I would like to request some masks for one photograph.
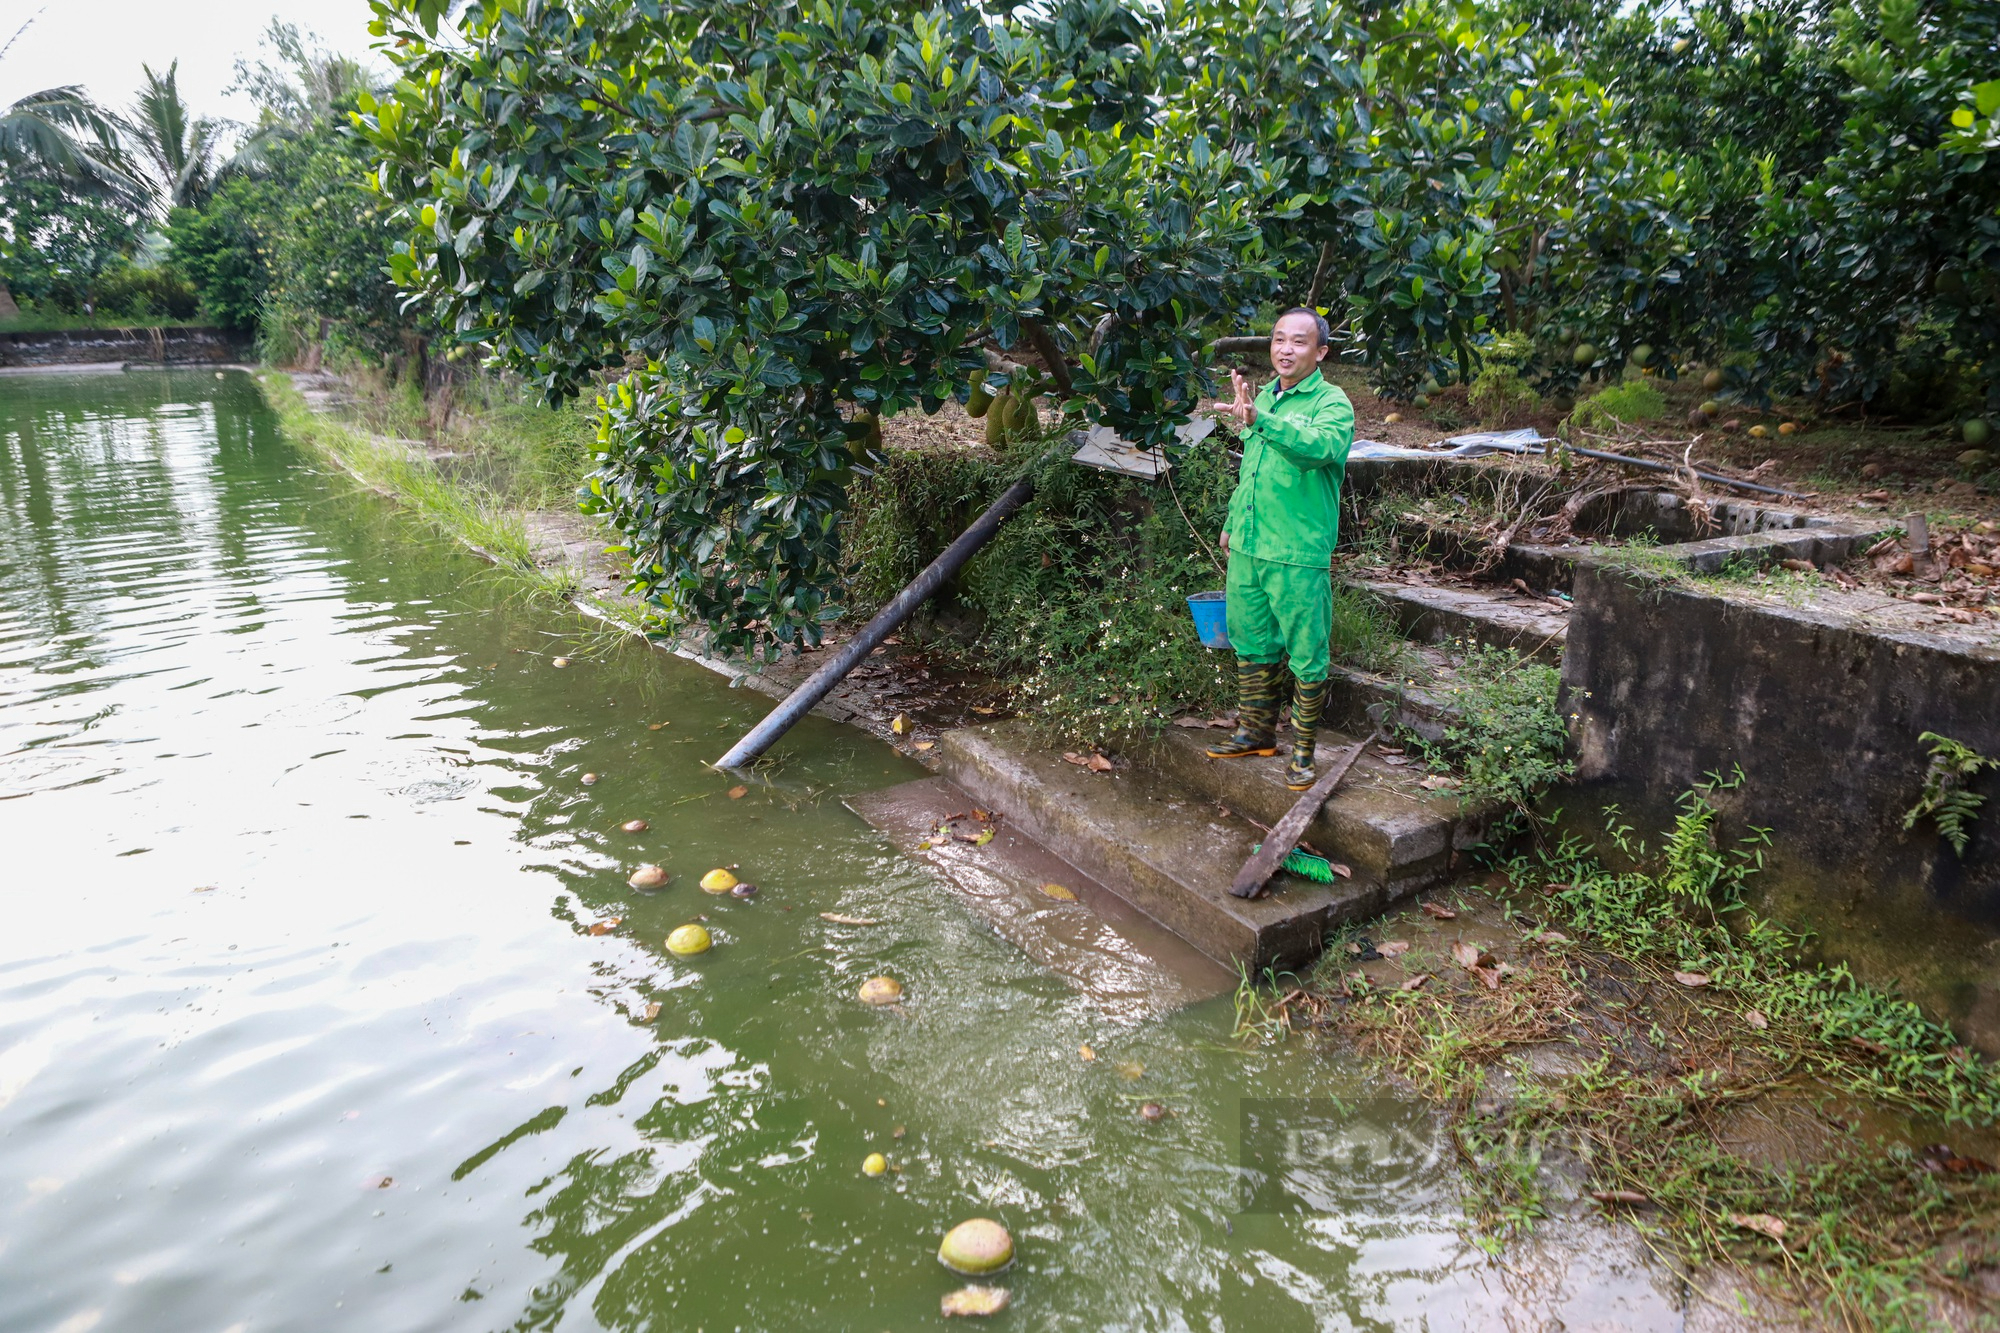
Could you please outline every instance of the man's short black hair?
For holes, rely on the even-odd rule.
[[[1279,316],[1279,320],[1294,315],[1304,315],[1313,320],[1318,336],[1318,345],[1324,347],[1330,345],[1331,329],[1327,320],[1317,312],[1307,307],[1294,307],[1285,311]]]

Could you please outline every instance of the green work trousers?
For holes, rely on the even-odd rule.
[[[1228,560],[1226,587],[1227,630],[1234,654],[1245,662],[1272,664],[1288,656],[1293,675],[1304,684],[1325,680],[1329,670],[1329,636],[1332,606],[1330,570],[1264,560],[1231,551]]]

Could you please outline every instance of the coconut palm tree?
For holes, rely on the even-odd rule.
[[[217,182],[217,162],[223,123],[212,118],[193,116],[177,90],[177,59],[163,75],[142,64],[145,81],[132,108],[119,122],[136,158],[144,165],[148,202],[162,210],[197,205],[208,197]]]
[[[143,187],[124,160],[117,118],[97,105],[80,86],[70,85],[41,90],[0,108],[0,181],[14,175],[32,174],[60,179],[69,189],[135,204],[144,196]],[[13,318],[20,313],[4,281],[0,281],[0,318]],[[32,17],[0,49],[2,60],[32,22]]]

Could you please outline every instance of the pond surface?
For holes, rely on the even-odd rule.
[[[842,806],[841,796],[922,775],[871,737],[812,718],[783,744],[784,766],[742,797],[705,765],[769,705],[694,666],[637,645],[607,651],[578,620],[526,602],[486,566],[288,443],[249,376],[150,372],[0,377],[0,1161],[0,1327],[7,1330],[910,1329],[941,1326],[939,1298],[960,1284],[933,1257],[943,1230],[972,1215],[1000,1218],[1017,1239],[1013,1308],[995,1327],[1177,1329],[1491,1327],[1496,1270],[1462,1242],[1455,1168],[1429,1115],[1367,1086],[1305,1042],[1250,1049],[1233,1040],[1228,999],[1124,1025],[1027,959]],[[763,891],[750,903],[702,894],[701,872],[732,862]],[[685,962],[662,947],[668,931],[704,914],[717,945]],[[908,988],[900,1011],[861,1006],[856,986],[882,972]],[[642,898],[624,883],[642,860],[673,871],[669,888]],[[1634,1274],[1594,1289],[1601,1305],[1651,1290]],[[872,1180],[858,1169],[878,1149],[897,1170]],[[1240,1143],[1245,1099],[1264,1128]]]

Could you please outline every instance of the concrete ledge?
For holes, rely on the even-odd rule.
[[[1559,662],[1568,631],[1568,613],[1553,608],[1502,600],[1499,593],[1435,585],[1419,585],[1363,580],[1356,584],[1383,599],[1405,637],[1424,643],[1464,640],[1508,648],[1553,664]]]
[[[1765,872],[1752,881],[1762,911],[1817,936],[1817,946],[1870,983],[1895,987],[1960,1026],[1971,1045],[2000,1053],[2000,836],[1990,800],[2000,786],[1989,772],[1971,786],[1987,799],[1961,858],[1927,821],[1906,832],[1902,820],[1922,791],[1927,756],[1921,733],[1939,732],[1988,755],[2000,754],[2000,646],[1880,622],[1906,603],[1871,612],[1863,594],[1820,589],[1807,606],[1772,605],[1607,564],[1578,566],[1576,619],[1564,665],[1564,693],[1583,791],[1562,803],[1583,810],[1614,802],[1656,844],[1682,793],[1711,774],[1743,773],[1742,785],[1720,796],[1722,845],[1756,827],[1771,831]]]
[[[1388,901],[1379,881],[1341,881],[1329,887],[1283,875],[1267,898],[1247,901],[1229,896],[1227,886],[1262,834],[1243,820],[1228,818],[1199,797],[1165,790],[1138,766],[1108,774],[1089,773],[1039,745],[1021,723],[1003,723],[945,732],[938,745],[943,772],[974,797],[1006,815],[1009,822],[1217,961],[1257,969],[1300,965],[1318,954],[1326,931],[1342,922],[1376,914]]]

